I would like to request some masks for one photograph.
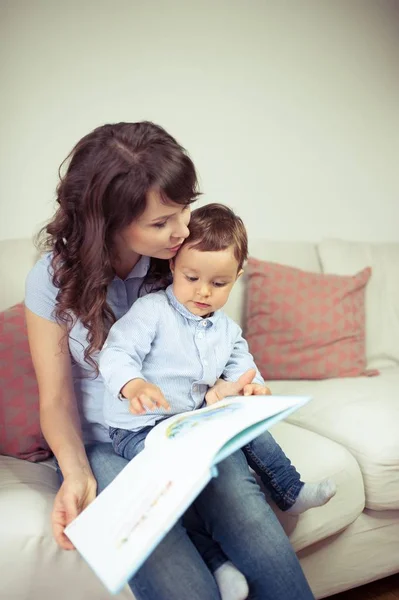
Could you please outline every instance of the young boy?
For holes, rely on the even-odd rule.
[[[100,369],[107,391],[104,403],[104,411],[115,451],[130,460],[143,449],[147,433],[161,419],[215,402],[229,390],[227,382],[236,382],[247,370],[253,370],[253,381],[244,387],[244,395],[270,394],[252,358],[238,325],[220,310],[226,303],[234,283],[243,272],[243,266],[248,254],[246,230],[241,220],[228,207],[218,204],[210,204],[193,211],[190,223],[190,234],[170,264],[174,282],[167,289],[149,294],[137,300],[125,316],[114,324],[100,355]],[[250,465],[259,476],[279,508],[298,514],[327,502],[335,492],[335,486],[329,481],[313,484],[303,484],[298,473],[270,434],[266,431],[243,449]]]
[[[242,387],[244,395],[257,395],[270,393],[249,352],[239,326],[221,311],[237,279],[241,276],[248,253],[246,230],[241,219],[225,206],[218,204],[210,204],[193,211],[189,226],[190,234],[170,264],[174,282],[164,290],[151,293],[137,300],[125,316],[114,324],[100,355],[99,367],[107,390],[103,409],[115,452],[130,460],[143,450],[146,436],[158,421],[175,414],[199,408],[227,395],[235,395],[240,386],[233,382],[248,380]],[[335,483],[329,480],[314,484],[302,482],[299,474],[269,432],[265,432],[243,449],[249,464],[259,476],[275,502],[282,509],[298,514],[310,508],[323,505],[335,494]]]

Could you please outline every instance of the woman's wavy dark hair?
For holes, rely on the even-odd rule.
[[[113,241],[115,234],[140,216],[146,208],[146,194],[151,187],[158,188],[167,199],[179,204],[186,205],[194,201],[199,194],[196,172],[193,163],[182,146],[162,128],[150,122],[109,124],[99,127],[81,139],[61,166],[59,171],[60,181],[56,191],[58,207],[54,217],[39,233],[38,242],[41,249],[52,252],[53,283],[59,289],[55,311],[56,319],[70,331],[75,319],[79,319],[88,330],[88,345],[84,353],[85,360],[99,373],[92,355],[102,347],[109,329],[116,318],[107,302],[107,288],[114,276],[111,260],[113,255]],[[168,261],[153,260],[148,274],[149,282],[164,280],[169,271]],[[60,175],[64,164],[68,164],[65,173]]]

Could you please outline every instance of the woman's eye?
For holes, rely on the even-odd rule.
[[[154,227],[159,228],[161,228],[165,227],[167,222],[166,221],[164,222],[156,223],[155,222]]]

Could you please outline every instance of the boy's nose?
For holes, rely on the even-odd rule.
[[[206,297],[210,295],[210,289],[208,285],[203,284],[200,288],[199,291],[199,292],[202,297]]]

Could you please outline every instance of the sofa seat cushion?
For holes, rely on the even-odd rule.
[[[399,572],[399,516],[398,511],[373,511],[365,510],[356,520],[342,532],[308,548],[299,553],[302,568],[316,598],[325,598],[338,593]],[[356,598],[363,600],[381,599],[388,600],[397,600],[397,594],[389,593],[383,593],[384,584],[378,587],[379,593],[368,592],[343,594],[341,599]]]
[[[76,551],[68,552],[58,547],[53,537],[50,519],[54,498],[59,486],[57,473],[47,465],[43,465],[0,455],[0,567],[2,598],[21,600],[70,600],[134,600],[134,596],[127,585],[119,595],[110,594],[87,564]]]
[[[308,511],[298,518],[273,508],[290,538],[296,551],[300,550],[331,535],[343,530],[357,518],[364,508],[364,491],[361,473],[357,462],[347,450],[338,444],[309,431],[287,423],[280,423],[272,429],[273,435],[297,467],[305,481],[317,481],[330,476],[336,481],[338,489],[336,496],[325,506]],[[0,456],[0,509],[3,516],[0,528],[0,539],[6,548],[11,540],[20,539],[23,547],[23,539],[30,540],[25,549],[25,555],[31,547],[37,550],[35,540],[41,540],[41,544],[47,544],[49,552],[55,555],[58,562],[65,558],[65,567],[69,564],[68,559],[71,553],[59,551],[52,537],[50,518],[53,500],[59,486],[58,477],[51,460],[44,464],[34,464],[8,457]],[[86,570],[79,561],[74,563],[75,568]]]
[[[399,368],[381,369],[381,375],[376,377],[344,378],[316,381],[278,381],[269,383],[274,394],[300,394],[313,396],[313,400],[289,417],[289,422],[318,433],[345,446],[358,461],[363,475],[367,508],[375,510],[399,509],[399,436],[398,432],[399,414]]]
[[[337,495],[324,506],[307,511],[298,518],[286,513],[281,512],[277,507],[273,507],[279,519],[288,535],[295,550],[298,551],[324,539],[343,530],[357,519],[364,509],[365,499],[362,475],[358,463],[349,451],[342,446],[308,430],[284,422],[278,424],[272,428],[271,432],[301,474],[302,480],[309,482],[315,482],[328,478],[333,478],[337,485]]]

